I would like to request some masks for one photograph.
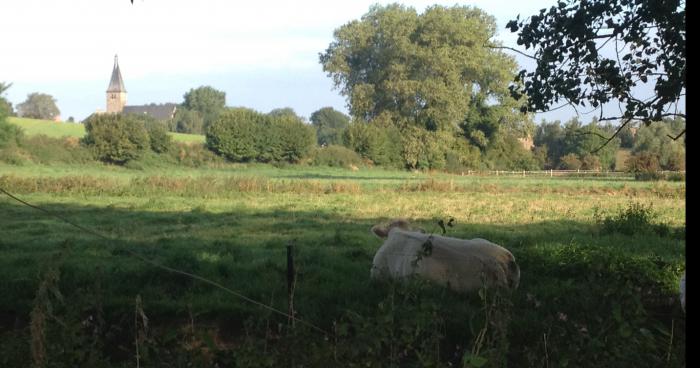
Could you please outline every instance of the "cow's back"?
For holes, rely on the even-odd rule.
[[[485,239],[472,239],[468,240],[396,229],[392,229],[384,245],[385,256],[389,259],[388,269],[394,277],[402,277],[415,273],[437,282],[449,285],[453,289],[461,291],[476,290],[485,284],[490,286],[498,285],[517,288],[519,281],[519,268],[512,254],[506,249]]]

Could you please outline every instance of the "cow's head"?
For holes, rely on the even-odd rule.
[[[380,238],[387,238],[388,235],[391,229],[395,228],[399,228],[410,231],[413,230],[410,225],[408,221],[404,219],[393,219],[389,224],[385,226],[380,224],[378,224],[372,227],[371,232]]]

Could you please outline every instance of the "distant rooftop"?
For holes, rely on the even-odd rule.
[[[173,103],[157,104],[153,104],[136,106],[124,106],[123,114],[128,114],[147,115],[152,117],[158,120],[167,120],[173,118],[178,104]]]

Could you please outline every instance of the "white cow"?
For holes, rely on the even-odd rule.
[[[375,225],[371,231],[379,237],[386,239],[375,255],[371,272],[371,277],[376,279],[389,278],[399,279],[416,274],[461,292],[477,290],[483,286],[496,286],[514,289],[518,287],[520,276],[520,270],[512,254],[506,249],[484,239],[474,239],[468,240],[429,234],[412,230],[407,220],[393,220],[388,226]]]

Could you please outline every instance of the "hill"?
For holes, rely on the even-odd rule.
[[[7,122],[21,127],[26,135],[30,136],[34,135],[43,134],[47,136],[56,138],[63,137],[75,137],[80,138],[85,135],[85,129],[83,125],[79,123],[57,122],[46,120],[13,117],[9,117]],[[187,134],[177,133],[170,133],[174,141],[185,142],[192,142],[203,143],[206,138],[202,135]]]

